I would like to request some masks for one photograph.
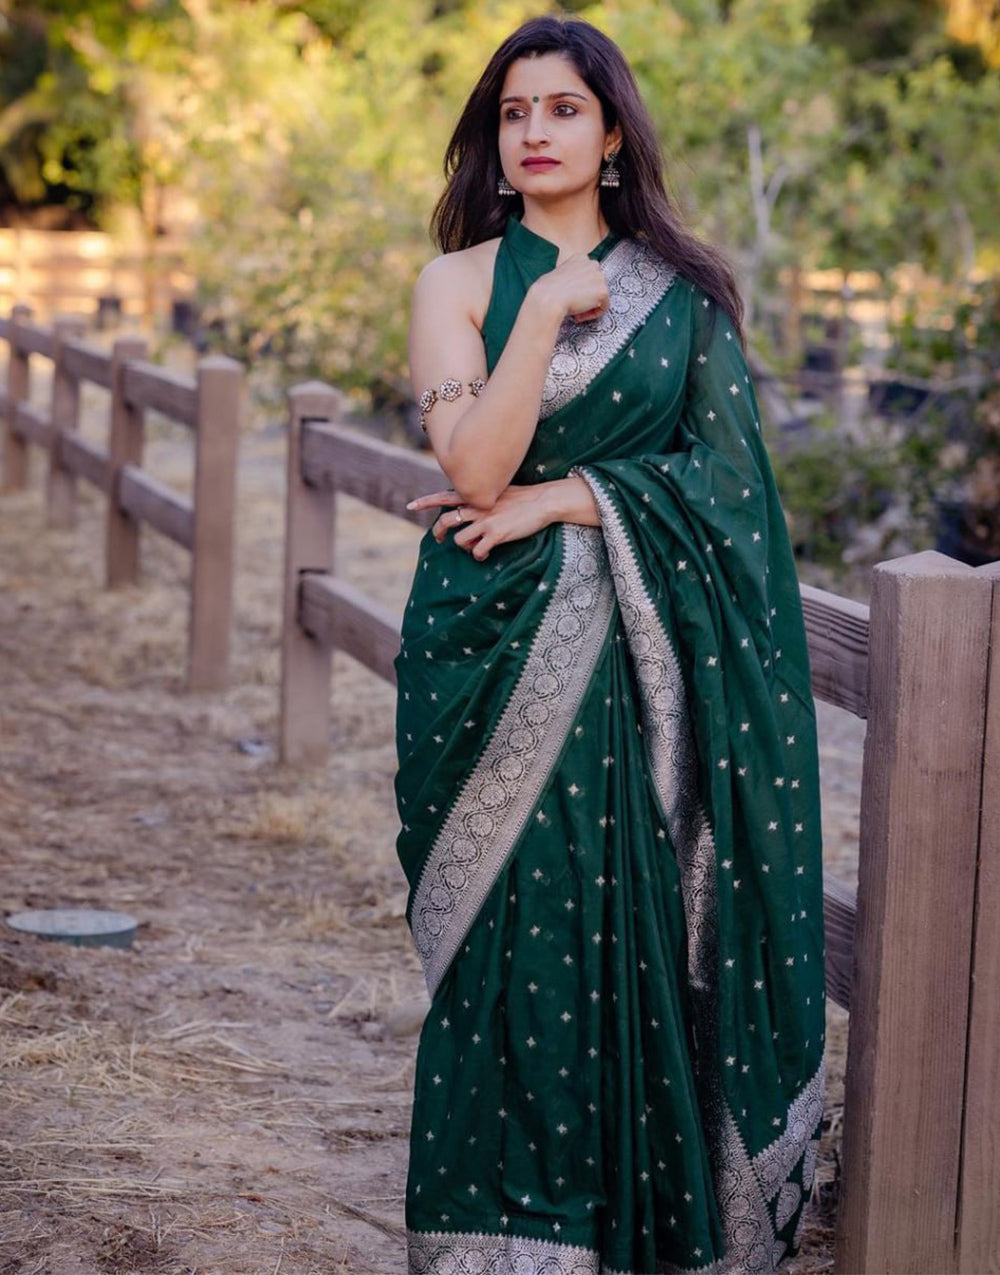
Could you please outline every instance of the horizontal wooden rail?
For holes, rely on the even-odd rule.
[[[7,381],[0,393],[4,490],[22,490],[28,486],[29,443],[41,445],[47,453],[46,502],[49,526],[69,529],[75,522],[77,478],[86,478],[106,495],[105,550],[106,579],[109,586],[137,583],[140,577],[140,527],[144,522],[191,552],[187,682],[191,690],[219,690],[227,686],[234,573],[235,491],[244,376],[238,363],[216,355],[199,360],[196,379],[148,363],[144,339],[121,335],[107,354],[80,340],[80,320],[58,317],[47,330],[31,324],[28,307],[17,306],[9,319],[0,320],[0,338],[10,345]],[[150,409],[191,428],[194,440],[194,497],[188,501],[142,469],[146,414]],[[109,435],[106,449],[80,436],[81,385],[88,380],[109,390]],[[31,355],[47,356],[52,362],[51,398],[48,413],[30,404]]]
[[[434,459],[364,436],[342,426],[306,420],[302,433],[302,478],[308,486],[332,488],[359,499],[379,509],[420,525],[426,525],[434,519],[425,512],[414,512],[406,510],[406,503],[422,492],[451,486]]]
[[[834,705],[846,709],[864,720],[868,712],[868,664],[869,610],[868,606],[804,584],[800,588],[810,658],[812,687],[816,696]]]
[[[196,382],[191,378],[144,361],[129,361],[123,369],[122,393],[125,400],[132,408],[156,410],[176,421],[194,427],[198,420],[198,395]]]
[[[94,443],[74,433],[61,433],[57,442],[59,464],[72,474],[82,477],[103,491],[107,489],[111,469],[109,457],[105,449]]]
[[[13,432],[20,437],[41,446],[49,446],[51,438],[51,425],[44,411],[27,403],[21,402],[16,405],[13,421]]]
[[[824,878],[824,919],[826,952],[825,965],[826,995],[845,1010],[849,1010],[853,975],[853,950],[857,911],[856,893],[848,886],[825,873]]]
[[[69,340],[64,343],[62,352],[63,366],[66,375],[81,380],[86,380],[107,389],[111,389],[111,371],[112,361],[109,355],[94,347],[77,340]]]
[[[54,351],[54,338],[51,331],[28,324],[17,323],[9,325],[5,336],[13,349],[25,355],[36,354],[51,358]]]
[[[5,310],[22,294],[29,295],[36,309],[47,319],[69,312],[94,312],[101,296],[113,295],[121,301],[125,315],[142,315],[147,322],[168,317],[171,302],[190,295],[195,283],[185,267],[186,246],[170,236],[157,235],[151,258],[147,252],[126,247],[105,233],[90,231],[61,231],[9,228],[0,230],[0,304]]]
[[[384,679],[395,685],[394,660],[399,649],[400,631],[400,617],[389,609],[367,597],[354,587],[329,574],[307,572],[302,575],[300,585],[300,624],[307,634],[330,647],[343,650]]]
[[[120,469],[118,496],[119,507],[137,522],[146,522],[175,542],[190,550],[194,540],[193,522],[194,514],[193,507],[168,487],[135,465],[125,464]]]

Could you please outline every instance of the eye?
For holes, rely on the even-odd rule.
[[[555,107],[554,114],[568,116],[574,116],[578,113],[575,107],[568,103],[560,103]]]
[[[505,109],[503,113],[503,118],[506,120],[514,120],[522,118],[524,115],[524,111],[520,108],[510,106]]]

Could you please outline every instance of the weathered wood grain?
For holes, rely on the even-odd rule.
[[[987,694],[978,877],[975,908],[971,1007],[969,1025],[965,1116],[962,1149],[961,1188],[958,1217],[959,1272],[963,1275],[996,1275],[1000,1270],[1000,923],[1000,695],[1000,562],[978,570],[993,586],[989,680]]]
[[[57,441],[62,466],[74,474],[85,479],[103,491],[108,491],[111,469],[110,458],[106,450],[91,441],[77,435],[63,433]]]
[[[115,341],[112,351],[111,415],[109,445],[110,478],[108,485],[108,508],[106,526],[106,578],[109,587],[138,583],[140,576],[140,560],[139,523],[119,503],[120,474],[125,465],[141,467],[144,447],[144,411],[126,397],[124,379],[129,362],[143,359],[146,352],[145,341],[136,337],[124,337]]]
[[[190,690],[223,690],[228,683],[235,558],[235,518],[237,459],[244,380],[243,368],[235,360],[212,355],[199,361],[197,377],[198,411],[195,440],[194,512],[187,684]]]
[[[859,885],[845,1102],[843,1193],[838,1217],[836,1269],[841,1272],[907,1272],[943,1275],[956,1271],[955,1220],[958,1200],[983,741],[983,711],[991,604],[991,585],[970,568],[936,553],[922,553],[876,567],[871,606],[868,723],[863,767]]]
[[[243,380],[242,368],[231,359],[209,358],[200,362],[197,382],[146,362],[143,340],[129,336],[116,341],[110,357],[80,341],[80,321],[57,318],[50,332],[30,326],[28,310],[18,306],[0,330],[10,346],[8,385],[0,394],[3,417],[4,478],[9,487],[20,488],[27,482],[28,442],[47,448],[46,506],[50,525],[69,528],[75,519],[77,477],[86,477],[107,495],[106,568],[108,586],[139,581],[139,530],[144,522],[193,552],[188,657],[188,686],[192,689],[222,689],[227,681],[233,590],[236,459]],[[193,506],[142,469],[145,410],[155,410],[195,428],[195,502]],[[80,383],[87,379],[111,389],[108,452],[79,436]],[[29,404],[31,354],[49,354],[54,363],[50,412]]]
[[[841,882],[827,876],[824,881],[824,918],[826,954],[825,963],[826,995],[845,1010],[850,1010],[855,925],[856,921],[856,896],[854,890]]]
[[[108,389],[111,387],[111,357],[107,353],[80,340],[72,339],[65,343],[63,351],[63,362],[65,371],[68,376],[88,381]]]
[[[316,381],[294,386],[289,395],[290,412],[286,480],[286,513],[279,734],[281,761],[294,765],[319,765],[326,760],[329,744],[331,653],[329,645],[313,640],[299,625],[299,581],[306,573],[333,571],[335,498],[321,483],[308,484],[303,477],[302,454],[303,434],[319,420],[329,423],[338,420],[344,409],[345,398],[333,388]]]
[[[301,462],[304,481],[310,486],[332,488],[360,499],[379,509],[424,526],[434,520],[438,511],[416,513],[406,510],[406,503],[419,495],[450,487],[450,483],[433,458],[415,453],[408,449],[365,437],[343,426],[311,421],[305,428],[302,441]]]
[[[54,338],[51,330],[28,323],[19,323],[8,333],[8,338],[14,348],[27,355],[36,354],[46,357],[52,357],[54,349]]]
[[[863,718],[867,716],[869,607],[808,585],[799,585],[809,649],[813,693],[818,697]]]
[[[50,526],[67,529],[74,525],[76,514],[76,475],[63,466],[60,440],[62,433],[74,433],[79,428],[80,383],[78,378],[67,373],[65,364],[66,342],[79,336],[82,330],[82,322],[78,318],[56,318],[53,327],[55,339],[53,357],[53,370],[50,406],[51,431],[46,482],[46,501],[47,519]]]
[[[13,429],[15,434],[23,440],[45,447],[49,445],[51,434],[51,424],[45,411],[27,403],[21,402],[16,404],[13,416]]]
[[[344,651],[390,683],[395,684],[394,660],[399,649],[401,617],[383,605],[368,598],[359,590],[334,576],[324,573],[306,573],[301,576],[299,621],[304,631],[321,644]]]
[[[13,306],[5,337],[9,343],[9,350],[4,423],[2,490],[7,491],[23,490],[28,485],[29,471],[29,457],[27,441],[18,435],[15,428],[18,405],[30,397],[30,368],[29,355],[19,345],[17,339],[19,329],[30,320],[31,310],[25,306]]]
[[[190,550],[194,542],[192,505],[168,487],[135,465],[127,464],[121,468],[118,481],[118,503],[120,508],[138,523],[146,522],[162,534]]]
[[[198,422],[198,399],[196,382],[190,377],[168,370],[146,361],[130,360],[123,371],[122,394],[127,404],[132,408],[155,410],[182,424],[196,426]]]

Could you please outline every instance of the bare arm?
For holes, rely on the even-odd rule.
[[[581,316],[599,312],[608,298],[605,281],[597,263],[584,256],[575,256],[535,282],[528,290],[502,356],[478,399],[469,394],[469,381],[486,375],[484,344],[473,313],[475,298],[481,294],[481,281],[465,253],[439,258],[423,271],[415,289],[410,336],[410,369],[416,396],[451,377],[463,382],[463,396],[452,402],[438,401],[427,417],[427,430],[436,456],[463,502],[485,509],[491,508],[512,479],[530,445],[536,427],[541,396],[559,326],[568,312]]]

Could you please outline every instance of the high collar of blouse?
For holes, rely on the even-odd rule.
[[[559,251],[558,246],[524,226],[518,215],[511,214],[508,218],[504,234],[504,241],[509,251],[535,273],[541,274],[554,269],[557,263]],[[619,236],[611,230],[587,255],[599,262],[617,241]]]

